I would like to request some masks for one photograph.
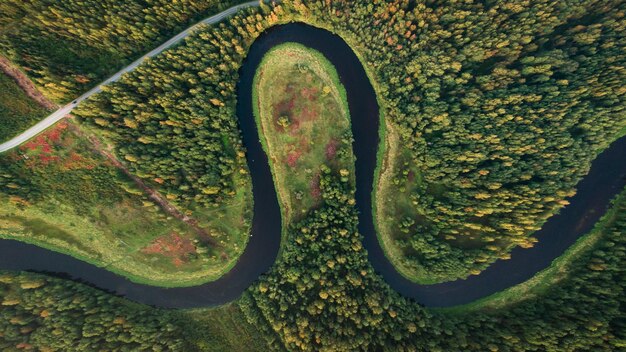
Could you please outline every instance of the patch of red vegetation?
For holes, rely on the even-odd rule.
[[[60,159],[58,156],[52,155],[54,151],[54,145],[60,141],[63,133],[67,128],[67,122],[60,122],[53,127],[52,129],[41,134],[32,139],[19,148],[24,151],[35,151],[40,153],[36,155],[40,164],[47,165],[52,162],[56,162]]]
[[[319,95],[319,89],[315,87],[306,88],[301,88],[299,94],[294,89],[292,85],[288,85],[285,89],[285,94],[286,98],[273,106],[274,116],[274,125],[277,131],[285,132],[289,131],[293,136],[297,133],[302,123],[308,121],[314,121],[318,119],[320,114],[318,101]],[[279,121],[281,117],[287,117],[289,120],[289,126],[286,128],[280,125]],[[294,111],[300,111],[300,114],[295,114]]]
[[[292,151],[287,154],[286,159],[286,163],[291,167],[295,167],[297,163],[298,159],[299,160],[303,153],[302,151],[296,150],[297,151]]]
[[[312,88],[302,88],[300,93],[303,98],[307,99],[312,102],[317,100],[319,96],[319,89],[315,87],[310,87]]]
[[[53,162],[57,162],[59,159],[59,157],[58,156],[40,155],[40,159],[39,160],[42,165],[47,165]]]
[[[142,253],[149,254],[156,254],[171,258],[173,266],[179,267],[188,261],[188,255],[196,253],[196,249],[193,243],[190,239],[181,237],[178,233],[173,232],[168,235],[162,236],[156,239],[149,245],[141,250]]]
[[[284,95],[286,98],[274,106],[275,110],[279,114],[292,111],[294,107],[295,103],[295,96],[293,86],[289,83],[284,90]]]
[[[307,107],[303,108],[300,115],[298,119],[298,122],[310,121],[314,121],[318,119],[319,117],[319,106],[315,106],[311,108]]]
[[[409,182],[413,182],[415,180],[415,176],[416,176],[414,171],[410,170],[408,173],[407,177],[408,181]]]
[[[290,134],[293,135],[291,136],[296,135],[300,128],[300,120],[298,119],[294,119],[291,124],[290,127]]]
[[[66,121],[62,121],[49,130],[35,137],[19,148],[28,154],[24,156],[26,166],[32,168],[36,167],[47,166],[53,163],[57,165],[61,170],[92,169],[97,165],[94,159],[86,157],[71,149],[75,135],[67,131],[74,131],[67,128],[71,126]]]
[[[318,172],[312,179],[309,185],[310,189],[310,193],[313,198],[318,201],[321,200],[321,195],[322,195],[320,183],[320,175]]]
[[[336,155],[338,149],[339,143],[336,139],[332,138],[327,144],[325,148],[325,154],[327,161],[330,161],[334,159]]]
[[[50,142],[55,143],[59,141],[63,131],[67,129],[68,125],[65,121],[59,123],[46,133],[44,133],[44,136],[46,136]]]
[[[274,105],[274,109],[277,113],[277,118],[283,115],[288,115],[294,109],[295,105],[295,98],[294,96],[290,96],[290,98],[282,101]]]
[[[81,169],[85,169],[92,170],[95,166],[92,160],[85,158],[81,155],[75,152],[76,151],[71,151],[68,156],[63,163],[62,168],[66,170]]]
[[[290,149],[293,149],[285,156],[285,162],[291,167],[295,167],[302,156],[310,152],[311,146],[308,140],[304,137],[300,137],[297,143],[291,144],[289,146]]]

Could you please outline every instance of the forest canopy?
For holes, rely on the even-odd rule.
[[[379,225],[399,256],[390,259],[416,281],[446,281],[481,271],[497,258],[506,258],[513,247],[533,245],[532,232],[564,205],[596,155],[625,131],[624,96],[625,5],[620,1],[474,1],[454,2],[418,1],[292,1],[243,11],[222,25],[204,27],[182,45],[154,59],[89,101],[78,113],[81,122],[111,142],[117,155],[142,179],[162,181],[163,191],[173,194],[176,204],[213,206],[234,195],[237,174],[246,178],[245,155],[234,113],[238,72],[248,47],[263,30],[281,22],[304,21],[339,33],[354,49],[368,69],[380,99],[386,123],[386,140],[396,142],[396,154],[386,149],[389,168],[381,171],[379,211],[398,215]],[[242,296],[238,304],[252,326],[256,327],[273,350],[329,351],[333,350],[524,351],[614,351],[626,347],[624,276],[626,253],[624,192],[613,205],[614,213],[598,225],[603,237],[568,266],[563,277],[538,294],[496,310],[449,313],[427,309],[393,291],[371,268],[358,231],[353,185],[339,171],[324,167],[320,177],[321,204],[289,227],[286,241],[278,263]],[[26,302],[20,279],[9,278],[0,285],[5,307],[0,342],[29,343],[36,338],[42,312],[13,302]],[[133,310],[133,326],[142,326],[138,337],[126,330],[112,338],[129,339],[137,349],[147,340],[184,348],[178,324],[163,317],[149,320],[153,311]],[[69,342],[84,333],[82,315],[92,311],[83,307],[64,321],[79,327],[66,335]],[[397,208],[384,197],[385,190],[404,202]],[[97,310],[118,312],[106,303]],[[41,299],[48,306],[55,307],[54,299]],[[113,319],[103,319],[106,330]],[[44,291],[40,297],[55,297]]]
[[[22,67],[49,98],[60,103],[68,102],[130,62],[137,56],[149,51],[187,26],[211,14],[243,1],[231,0],[207,0],[203,1],[187,0],[173,2],[166,0],[149,1],[133,0],[120,1],[116,0],[59,1],[53,0],[24,1],[20,0],[6,0],[0,3],[0,54],[4,55]]]
[[[119,147],[120,158],[126,159],[141,176],[163,178],[166,189],[182,199],[203,202],[232,193],[233,155],[241,152],[233,117],[234,83],[247,47],[266,27],[290,21],[304,21],[340,34],[363,60],[381,101],[386,123],[387,151],[377,190],[378,227],[388,256],[405,276],[420,282],[445,281],[478,273],[496,259],[507,259],[512,248],[534,246],[533,232],[565,204],[596,155],[625,131],[624,96],[624,4],[618,1],[538,1],[531,2],[464,2],[442,3],[430,1],[355,2],[289,1],[273,7],[269,5],[199,34],[174,51],[144,66],[121,85],[114,85],[79,113],[100,126]],[[25,60],[36,60],[42,68],[72,66],[67,72],[80,72],[80,65],[70,59],[58,66],[43,53],[34,52],[33,38],[40,38],[46,22],[56,22],[45,30],[59,40],[80,41],[80,48],[104,46],[124,58],[137,54],[184,23],[207,9],[192,1],[170,11],[169,5],[157,3],[145,10],[139,5],[128,7],[144,13],[145,23],[154,23],[153,13],[165,13],[152,33],[121,36],[121,31],[135,29],[115,8],[115,2],[80,9],[87,12],[75,22],[90,29],[71,36],[53,15],[27,16],[45,2],[31,2],[13,6],[2,23],[17,34],[2,39],[3,51],[26,69],[30,67]],[[123,18],[105,25],[117,30],[104,30],[86,19],[110,11]],[[57,79],[50,69],[27,70],[42,86]],[[175,144],[188,151],[163,156],[162,149]],[[207,140],[213,152],[201,157],[199,139]],[[67,88],[48,85],[46,89],[56,96],[65,96]],[[59,14],[70,10],[53,6],[70,6],[63,2],[46,8]],[[107,58],[95,49],[85,49],[94,57]],[[216,116],[210,124],[199,122],[206,116]],[[10,25],[15,17],[29,25]],[[205,178],[199,176],[210,164],[212,169]]]

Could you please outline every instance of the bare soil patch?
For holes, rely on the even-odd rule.
[[[12,78],[25,93],[39,104],[44,107],[51,110],[57,109],[58,105],[49,100],[39,91],[31,80],[20,70],[11,64],[9,60],[2,56],[0,56],[0,69],[7,75]]]
[[[188,261],[189,255],[196,253],[196,248],[190,239],[181,237],[178,233],[173,232],[167,235],[157,238],[150,244],[142,249],[141,252],[148,254],[153,254],[160,255],[171,258],[173,264],[178,268]]]

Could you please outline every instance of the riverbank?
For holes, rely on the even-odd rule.
[[[536,299],[548,291],[552,287],[569,276],[574,269],[585,263],[584,257],[599,246],[608,237],[607,232],[618,220],[623,219],[626,212],[626,188],[612,200],[610,207],[603,217],[596,222],[592,230],[581,237],[560,256],[555,259],[548,267],[535,275],[527,281],[471,303],[453,307],[436,309],[440,312],[452,314],[467,314],[478,311],[494,311],[527,300]]]

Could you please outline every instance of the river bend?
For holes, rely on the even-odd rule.
[[[385,256],[377,238],[372,215],[372,190],[379,137],[379,110],[375,92],[362,65],[350,47],[339,37],[327,31],[297,23],[273,27],[262,34],[252,45],[240,71],[237,111],[253,185],[254,209],[251,238],[244,252],[233,269],[218,280],[198,286],[181,288],[164,288],[134,283],[124,277],[66,255],[14,240],[0,240],[0,269],[35,271],[76,280],[135,301],[155,306],[171,308],[188,308],[223,304],[234,300],[275,262],[281,239],[281,215],[267,157],[262,148],[252,112],[252,83],[256,69],[265,53],[274,46],[287,42],[297,42],[321,52],[333,63],[346,89],[354,138],[353,148],[356,159],[356,199],[359,212],[359,229],[371,264],[390,286],[401,294],[427,306],[450,306],[468,303],[525,281],[546,267],[581,236],[589,231],[606,210],[610,201],[626,184],[626,137],[615,142],[594,161],[589,174],[579,183],[577,194],[569,200],[571,204],[549,219],[536,236],[540,242],[531,249],[515,249],[510,260],[498,260],[479,275],[467,279],[432,285],[417,285],[399,274]]]

